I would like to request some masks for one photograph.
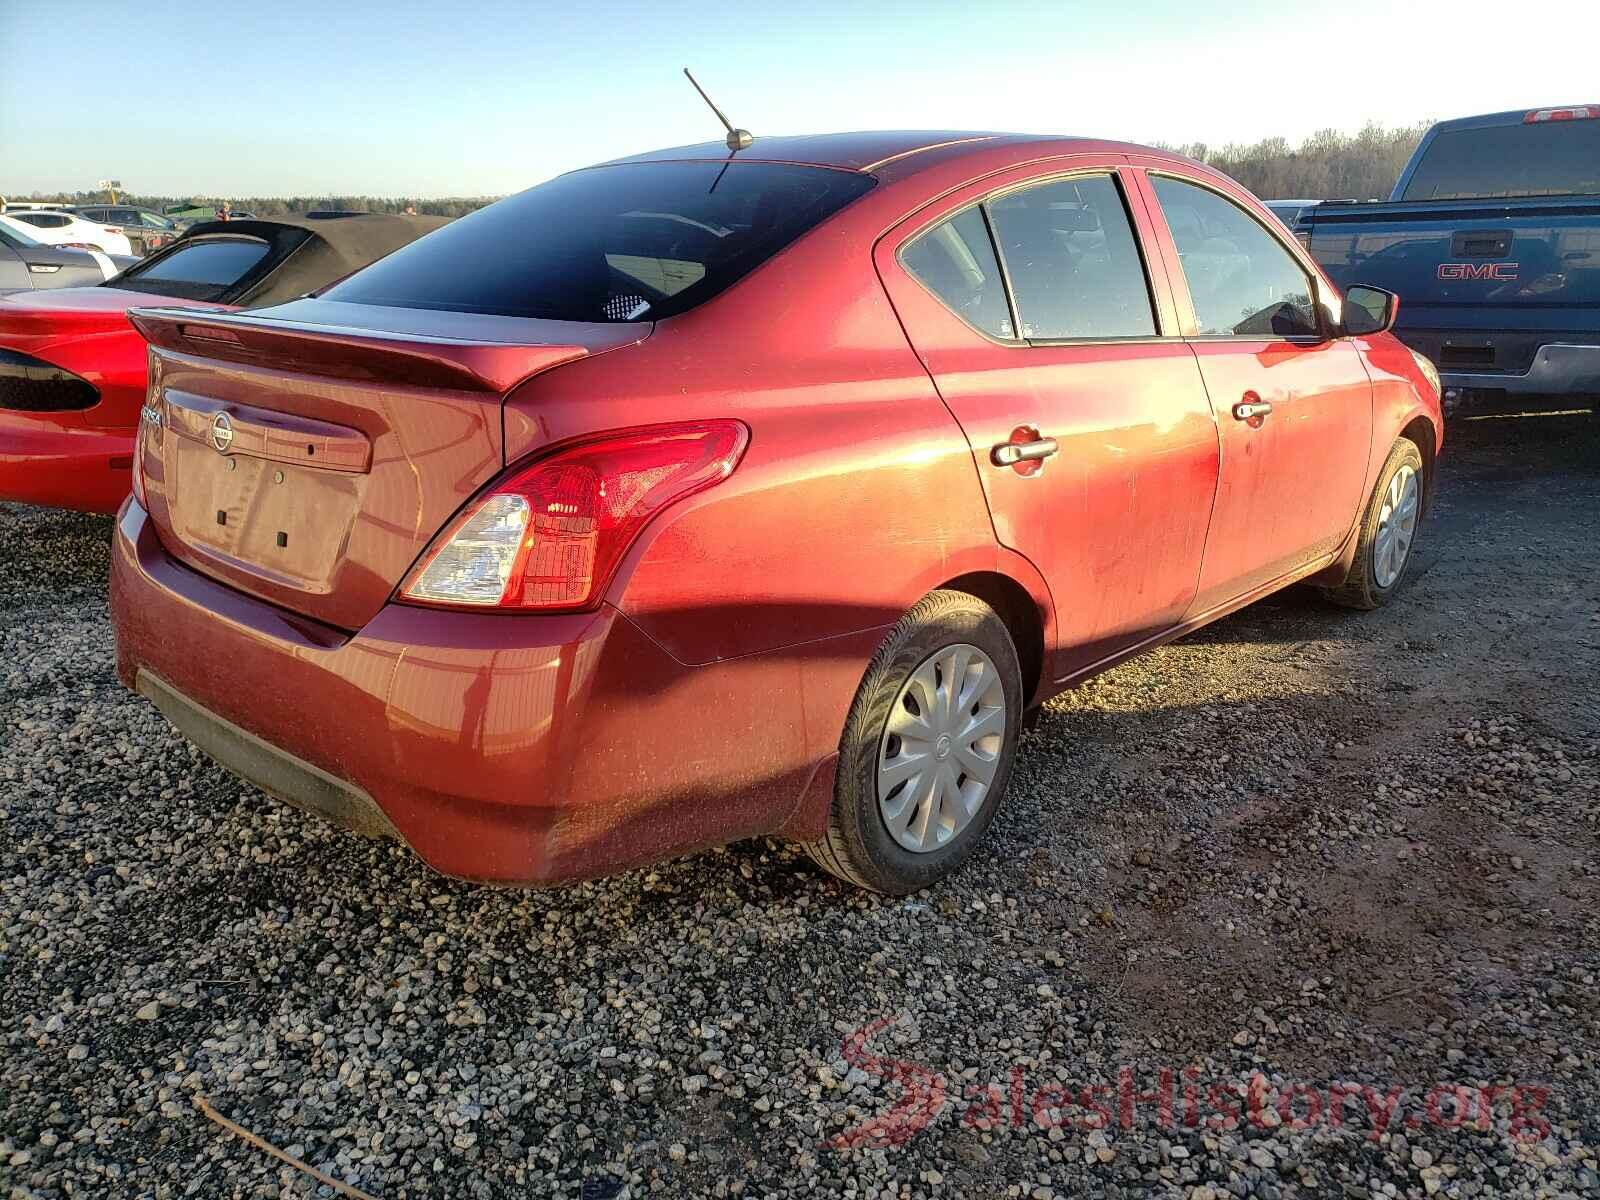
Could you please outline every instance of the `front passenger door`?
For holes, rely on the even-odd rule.
[[[1328,337],[1310,272],[1266,224],[1220,190],[1197,181],[1153,173],[1147,177],[1181,267],[1192,310],[1190,338],[1216,418],[1221,448],[1219,483],[1193,617],[1261,590],[1334,554],[1349,533],[1362,498],[1371,434],[1372,386],[1358,352],[1348,341]]]

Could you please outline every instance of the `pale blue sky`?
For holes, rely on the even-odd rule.
[[[1536,29],[1523,39],[1504,0],[1324,0],[1109,0],[1023,4],[798,0],[776,5],[705,2],[573,4],[254,0],[0,1],[0,194],[89,187],[111,176],[138,192],[211,195],[350,194],[469,195],[513,192],[566,169],[634,151],[715,137],[721,130],[678,72],[687,64],[735,121],[760,135],[871,128],[961,128],[1076,133],[1169,143],[1246,141],[1380,120],[1391,124],[1526,106],[1600,101],[1591,54],[1573,49],[1600,41],[1600,5],[1591,0],[1539,0]],[[1484,42],[1483,29],[1507,27],[1509,47]]]

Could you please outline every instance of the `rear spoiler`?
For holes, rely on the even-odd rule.
[[[245,313],[210,313],[176,309],[134,308],[127,313],[131,322],[151,344],[167,350],[213,360],[269,367],[333,378],[504,394],[530,377],[558,366],[639,338],[638,326],[618,325],[608,338],[589,337],[588,343],[549,341],[509,342],[380,331],[255,318]],[[529,322],[555,333],[559,322]]]

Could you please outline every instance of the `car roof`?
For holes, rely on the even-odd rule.
[[[715,141],[665,149],[619,158],[603,165],[642,162],[712,160],[756,161],[810,165],[882,175],[887,172],[899,176],[914,173],[924,165],[944,163],[963,156],[1003,157],[1023,161],[1031,157],[1052,157],[1082,151],[1171,155],[1145,146],[1070,136],[946,130],[942,131],[867,131],[810,135],[757,137],[748,149],[731,154],[725,142]]]

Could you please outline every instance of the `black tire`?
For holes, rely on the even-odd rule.
[[[1415,443],[1404,437],[1397,439],[1380,473],[1363,515],[1356,552],[1348,575],[1340,586],[1325,589],[1326,596],[1337,605],[1360,610],[1373,610],[1388,604],[1404,585],[1416,555],[1415,541],[1421,530],[1421,505],[1427,486],[1422,455]],[[1412,540],[1398,574],[1387,586],[1379,585],[1375,559],[1378,529],[1387,492],[1396,475],[1406,466],[1413,471],[1418,481],[1418,521]]]
[[[868,890],[902,896],[932,886],[956,870],[971,855],[1003,801],[1023,717],[1022,675],[1015,647],[1004,622],[989,605],[967,593],[941,590],[928,594],[893,628],[872,659],[848,715],[840,743],[839,762],[827,834],[819,841],[803,844],[805,850],[825,871]],[[940,649],[965,644],[977,647],[993,662],[1003,687],[1006,720],[994,779],[981,806],[947,844],[925,853],[907,850],[896,841],[883,820],[877,797],[878,758],[889,713],[913,672]]]

